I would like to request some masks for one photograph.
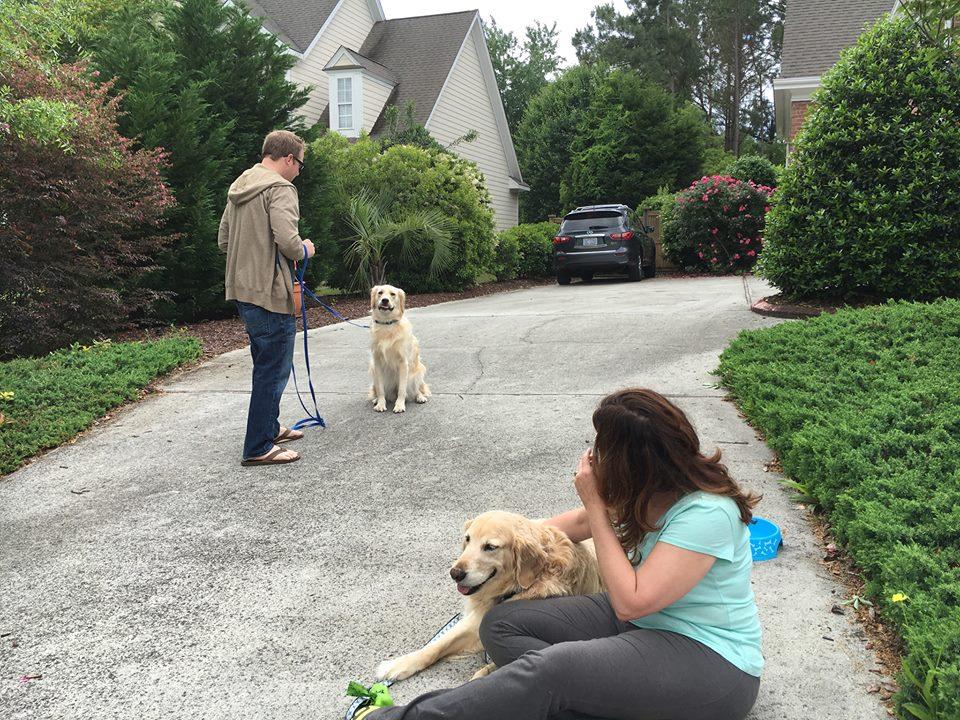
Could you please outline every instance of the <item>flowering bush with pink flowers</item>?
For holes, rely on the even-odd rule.
[[[765,216],[768,211],[773,188],[723,175],[715,175],[695,181],[688,189],[677,193],[676,206],[662,226],[662,247],[669,258],[683,267],[719,273],[742,272],[752,268],[762,248]]]

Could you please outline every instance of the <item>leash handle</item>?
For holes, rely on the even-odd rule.
[[[439,629],[427,643],[427,645],[434,642],[451,629],[462,619],[462,613],[457,613],[444,625]],[[349,707],[345,713],[344,720],[352,720],[357,709],[367,701],[368,697],[358,697]],[[394,680],[383,680],[380,684],[388,688],[394,684]],[[486,658],[485,653],[485,661],[489,662]]]

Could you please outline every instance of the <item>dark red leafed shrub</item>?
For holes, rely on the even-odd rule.
[[[38,97],[72,104],[76,123],[69,138],[69,151],[53,143],[42,143],[25,133],[21,138],[11,127],[0,128],[0,357],[41,353],[115,329],[156,299],[157,293],[139,289],[138,282],[148,272],[156,269],[154,259],[166,239],[158,231],[164,213],[174,200],[159,175],[164,156],[158,151],[134,151],[131,142],[117,133],[117,99],[109,99],[109,85],[99,85],[83,65],[60,65],[40,71],[41,63],[30,61],[0,69],[0,86],[7,86],[12,100]]]

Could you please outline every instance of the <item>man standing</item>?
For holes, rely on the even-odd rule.
[[[291,262],[308,258],[315,252],[312,242],[298,235],[299,208],[297,191],[292,182],[304,167],[304,141],[292,132],[279,130],[266,135],[262,150],[262,161],[244,172],[230,187],[218,234],[219,248],[227,254],[225,279],[226,299],[235,301],[249,337],[253,364],[252,387],[241,466],[282,464],[300,460],[299,454],[277,444],[302,438],[302,432],[281,427],[278,420],[280,401],[291,372],[296,326]]]

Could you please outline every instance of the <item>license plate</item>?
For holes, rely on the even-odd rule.
[[[582,238],[582,246],[587,247],[595,247],[598,243],[598,239],[594,237]]]

